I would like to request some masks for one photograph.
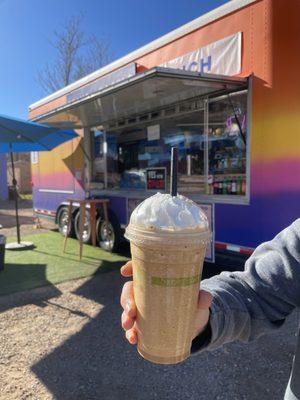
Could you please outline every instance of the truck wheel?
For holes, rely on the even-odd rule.
[[[59,211],[58,210],[57,221],[58,229],[60,233],[64,236],[68,235],[68,237],[74,237],[75,235],[74,226],[74,222],[72,218],[72,220],[70,228],[68,232],[67,233],[68,227],[68,218],[69,220],[68,213],[68,207],[61,207]]]
[[[102,216],[97,220],[97,240],[99,245],[102,249],[110,252],[114,252],[117,250],[121,240],[121,230],[119,222],[117,218],[113,213],[109,212],[109,218],[108,227],[106,222]]]
[[[91,232],[90,217],[90,213],[87,209],[86,211],[85,220],[83,232],[83,242],[84,244],[88,244],[91,243]],[[79,226],[80,212],[78,211],[75,218],[75,222],[74,222],[76,238],[79,240],[80,239],[79,230]]]

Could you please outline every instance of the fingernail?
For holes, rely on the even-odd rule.
[[[131,304],[128,300],[128,302],[126,302],[125,309],[128,314],[131,310]]]
[[[132,333],[129,338],[129,341],[132,343],[134,340],[134,336]]]

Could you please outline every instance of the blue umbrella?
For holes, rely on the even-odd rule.
[[[17,234],[18,244],[13,248],[20,248],[27,247],[22,245],[20,237],[20,229],[18,211],[18,206],[17,183],[15,176],[13,153],[18,152],[45,151],[49,151],[63,143],[79,136],[73,131],[60,130],[54,127],[9,117],[0,115],[0,153],[10,153],[12,167],[14,196],[15,200]]]

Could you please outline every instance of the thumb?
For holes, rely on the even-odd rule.
[[[209,292],[202,290],[200,290],[198,297],[198,306],[195,318],[195,322],[194,324],[195,328],[193,338],[200,334],[205,328],[209,320],[209,314],[210,316],[209,307],[211,306],[213,297]]]
[[[213,297],[212,294],[204,290],[200,290],[198,298],[198,309],[207,309],[211,306]]]

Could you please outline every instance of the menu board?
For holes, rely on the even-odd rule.
[[[159,168],[147,168],[146,171],[146,184],[147,190],[165,190],[166,188],[166,168],[161,167]]]

